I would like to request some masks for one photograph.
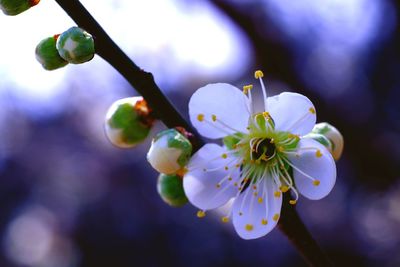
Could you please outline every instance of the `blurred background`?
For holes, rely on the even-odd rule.
[[[344,155],[337,164],[338,174],[336,186],[329,196],[317,202],[301,198],[297,209],[314,236],[338,266],[400,266],[400,122],[400,53],[399,2],[394,0],[216,0],[212,1],[180,0],[81,0],[117,43],[142,68],[153,73],[159,85],[182,113],[187,117],[187,104],[192,92],[210,82],[228,82],[240,87],[253,81],[253,71],[260,68],[264,71],[270,94],[292,91],[307,95],[316,106],[319,122],[327,121],[336,126],[346,138]],[[54,1],[43,0],[39,5],[16,17],[0,16],[1,34],[0,59],[0,267],[17,267],[188,266],[306,266],[286,237],[276,229],[265,237],[254,241],[242,241],[235,233],[232,226],[220,223],[219,215],[215,214],[200,220],[196,217],[196,209],[189,204],[179,209],[170,207],[161,200],[156,189],[157,174],[144,159],[151,138],[133,150],[123,150],[113,147],[106,139],[103,132],[103,121],[107,109],[115,100],[137,94],[115,70],[99,57],[84,65],[71,65],[52,72],[44,71],[35,59],[34,48],[41,39],[63,31],[75,25]],[[158,123],[151,135],[165,127]]]

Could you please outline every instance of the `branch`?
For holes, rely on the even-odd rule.
[[[156,118],[161,120],[168,128],[182,127],[194,135],[193,142],[192,141],[194,151],[197,151],[203,144],[202,139],[195,129],[188,123],[174,107],[162,92],[155,82],[152,74],[143,70],[136,65],[117,45],[108,35],[86,9],[78,0],[55,0],[74,21],[80,27],[86,30],[94,37],[96,53],[100,56],[116,69],[143,97],[152,109]]]

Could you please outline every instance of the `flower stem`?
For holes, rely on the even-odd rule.
[[[182,127],[194,135],[193,142],[193,146],[196,151],[203,145],[203,141],[195,129],[186,121],[165,96],[155,82],[152,74],[143,70],[134,63],[118,46],[108,35],[99,24],[78,0],[55,0],[74,21],[80,27],[84,29],[94,36],[96,53],[109,63],[112,66],[142,95],[152,109],[156,118],[161,120],[168,128],[178,127]]]
[[[278,223],[279,229],[288,237],[291,242],[297,249],[303,257],[306,262],[311,266],[320,267],[328,267],[333,265],[327,256],[318,245],[302,221],[297,212],[294,206],[289,203],[289,201],[291,198],[290,193],[283,193],[283,204],[282,208],[281,217]]]
[[[197,151],[204,143],[202,139],[195,129],[186,121],[165,96],[155,82],[152,74],[141,69],[124,53],[102,28],[98,23],[78,0],[55,0],[74,21],[80,27],[84,29],[94,36],[95,42],[96,53],[100,56],[116,69],[146,100],[153,110],[156,117],[162,121],[169,128],[178,127],[182,127],[194,135],[192,140],[194,151]],[[285,193],[281,216],[278,226],[284,234],[285,233],[305,259],[311,266],[332,266],[331,263],[308,231],[298,215],[294,207],[289,204],[289,196]]]

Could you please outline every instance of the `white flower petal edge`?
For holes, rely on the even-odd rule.
[[[275,129],[278,131],[287,131],[299,135],[304,135],[310,132],[313,128],[316,122],[316,114],[315,107],[309,99],[303,95],[297,93],[285,92],[276,96],[270,97],[267,100],[268,111],[274,120],[275,124]]]
[[[318,200],[329,194],[335,184],[336,178],[336,168],[334,160],[329,151],[321,144],[314,140],[305,138],[300,140],[297,150],[301,151],[298,156],[292,155],[288,157],[293,166],[293,174],[296,186],[296,187],[301,194],[306,197],[313,200]]]
[[[249,113],[249,103],[248,99],[241,90],[229,84],[223,83],[218,83],[214,84],[210,84],[199,89],[192,95],[189,104],[189,114],[191,122],[202,136],[213,139],[221,138],[227,135],[237,132],[245,132],[248,123]]]
[[[203,211],[220,207],[237,194],[238,189],[232,185],[239,179],[239,169],[234,166],[238,161],[233,162],[228,159],[223,158],[222,155],[226,152],[224,148],[215,144],[206,144],[197,152],[193,155],[188,165],[188,171],[184,176],[183,185],[186,195],[191,203]]]
[[[277,185],[273,181],[271,177],[269,177],[263,180],[262,185],[264,187],[262,193],[257,196],[254,195],[253,188],[250,186],[241,194],[235,200],[233,206],[233,224],[236,231],[241,238],[246,239],[253,239],[261,237],[269,233],[276,225],[279,219],[282,203],[282,196],[276,197],[273,193],[279,190]]]

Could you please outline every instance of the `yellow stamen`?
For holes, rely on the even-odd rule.
[[[216,188],[220,188],[222,186],[219,184],[220,183],[216,184]]]
[[[225,216],[226,217],[222,217],[221,219],[223,223],[225,223],[229,222],[229,218]]]
[[[217,120],[217,116],[213,114],[211,117],[212,117],[212,121],[215,122]]]
[[[198,121],[203,122],[204,120],[204,114],[198,114],[197,119]]]
[[[256,79],[262,78],[264,75],[262,71],[260,70],[256,70],[258,71],[255,71],[254,75]]]
[[[265,111],[262,113],[265,118],[270,118],[270,113]]]
[[[269,222],[265,219],[262,219],[261,224],[263,225],[267,225],[268,223]]]
[[[289,189],[290,188],[285,185],[282,185],[280,188],[280,190],[284,193],[288,191]]]
[[[258,198],[258,203],[262,203],[263,202],[263,198],[261,197]]]
[[[252,224],[247,224],[246,223],[245,228],[247,231],[252,231],[254,227],[253,226]]]
[[[294,205],[298,202],[295,200],[291,200],[288,202],[292,205]]]
[[[205,211],[199,210],[197,213],[197,217],[200,218],[206,217],[204,216],[206,215]]]
[[[318,180],[314,180],[313,183],[314,186],[318,186],[320,183],[320,181]]]
[[[318,158],[322,157],[323,154],[322,154],[320,150],[317,150],[316,153],[316,157]]]
[[[243,93],[246,94],[253,88],[253,85],[251,84],[249,85],[247,85],[243,86]]]
[[[225,159],[228,157],[226,153],[225,153],[220,156]]]
[[[309,111],[311,114],[315,114],[316,112],[314,108],[312,106],[311,108],[310,106]]]
[[[278,221],[280,216],[279,214],[275,214],[273,217],[274,222],[275,221]]]
[[[274,191],[274,195],[277,199],[278,198],[281,196],[281,192],[280,191],[276,191],[275,193]]]
[[[225,166],[224,169],[227,170],[229,169],[228,166]]]
[[[234,178],[230,177],[228,179],[229,181],[233,181],[231,180]]]

